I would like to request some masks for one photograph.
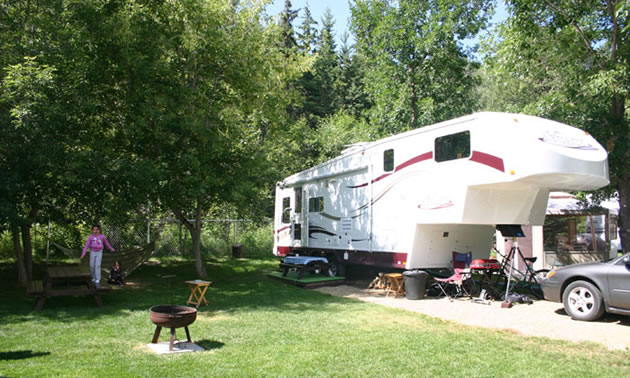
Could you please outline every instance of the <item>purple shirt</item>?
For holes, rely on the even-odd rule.
[[[114,250],[109,243],[103,234],[99,234],[97,235],[91,234],[88,238],[81,254],[81,258],[84,257],[89,247],[91,252],[101,252],[103,249],[103,247],[105,244],[110,251],[114,252]]]

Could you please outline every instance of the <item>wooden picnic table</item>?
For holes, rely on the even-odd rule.
[[[92,295],[98,307],[104,307],[100,295],[101,292],[111,291],[111,287],[103,287],[97,288],[91,280],[91,276],[89,271],[83,267],[79,266],[49,266],[47,270],[45,277],[43,281],[32,281],[29,287],[28,293],[38,297],[35,310],[40,311],[45,305],[47,298],[55,296],[73,296]]]

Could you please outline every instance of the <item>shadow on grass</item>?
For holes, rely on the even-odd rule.
[[[0,360],[19,360],[43,356],[50,355],[50,352],[34,352],[31,350],[22,350],[20,351],[0,352]]]
[[[207,340],[203,339],[205,340],[193,341],[196,345],[197,345],[208,351],[214,350],[222,348],[225,344],[221,342],[213,340]]]
[[[150,306],[161,304],[185,304],[190,294],[189,290],[184,281],[197,278],[192,260],[178,261],[167,260],[162,263],[141,266],[129,279],[133,284],[101,295],[105,308],[97,308],[92,296],[58,297],[48,298],[42,312],[33,312],[36,298],[27,296],[24,289],[15,285],[15,266],[11,263],[0,263],[0,323],[9,324],[32,321],[45,318],[58,322],[69,323],[79,320],[88,320],[103,317],[124,316],[137,311],[146,311],[148,320]],[[216,312],[230,312],[267,309],[286,311],[324,310],[327,305],[343,303],[347,300],[300,288],[270,279],[265,275],[277,268],[278,260],[214,259],[207,260],[208,280],[213,282],[206,294],[209,306],[201,306],[198,312],[210,315]]]

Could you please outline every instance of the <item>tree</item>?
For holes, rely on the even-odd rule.
[[[338,64],[337,60],[336,45],[334,39],[334,20],[330,9],[327,7],[321,20],[322,24],[316,51],[317,55],[313,65],[313,77],[312,90],[306,100],[308,108],[310,114],[319,117],[323,117],[333,114],[335,110],[334,105],[334,89],[335,75]]]
[[[469,113],[475,105],[474,92],[476,80],[473,74],[475,65],[461,41],[476,34],[485,25],[493,3],[480,0],[470,1],[412,0],[403,2],[375,0],[355,0],[351,7],[352,15],[351,28],[356,37],[357,52],[365,61],[367,67],[365,81],[365,88],[373,105],[370,118],[372,123],[378,126],[383,134],[398,132]]]
[[[302,22],[300,25],[298,33],[298,46],[301,51],[306,54],[311,54],[314,52],[318,38],[318,32],[315,25],[317,25],[317,21],[313,19],[310,11],[308,2],[307,0],[304,10],[304,17]]]
[[[281,14],[282,47],[284,48],[285,56],[287,55],[298,46],[297,42],[295,38],[295,34],[293,26],[293,22],[298,15],[298,11],[292,9],[292,5],[290,0],[285,0],[284,10]]]
[[[363,79],[365,67],[362,62],[361,56],[353,53],[354,48],[348,44],[348,35],[345,31],[341,38],[342,43],[338,55],[338,62],[337,69],[335,73],[335,82],[333,83],[334,103],[334,109],[350,112],[356,118],[362,117],[364,113],[371,106],[368,102],[363,83]]]
[[[619,195],[620,211],[619,216],[622,240],[630,241],[630,159],[628,98],[630,87],[630,75],[628,71],[630,51],[627,1],[573,2],[545,0],[529,1],[514,0],[510,2],[511,17],[487,47],[488,57],[483,76],[491,89],[484,92],[486,108],[520,111],[553,119],[584,128],[596,137],[608,149],[611,181],[611,186],[602,193],[609,195],[615,192]],[[630,251],[630,244],[626,242],[623,250]]]
[[[261,128],[265,125],[280,123],[288,102],[284,89],[287,72],[284,51],[272,47],[276,34],[262,26],[259,17],[261,9],[257,7],[229,7],[218,1],[192,1],[170,4],[164,11],[164,16],[146,29],[140,24],[141,31],[163,30],[151,48],[159,52],[148,68],[144,65],[135,66],[130,79],[135,76],[151,90],[137,93],[130,91],[130,103],[142,105],[128,115],[127,150],[137,155],[137,161],[151,162],[156,175],[155,195],[161,206],[171,210],[190,232],[198,277],[207,277],[200,248],[202,219],[211,209],[227,203],[243,209],[247,208],[266,182]],[[136,58],[141,58],[145,52],[143,46],[134,46]],[[139,11],[143,12],[160,13],[150,9]],[[218,29],[212,25],[224,25]]]
[[[21,245],[28,249],[27,229],[20,227],[32,224],[37,213],[42,218],[83,219],[123,218],[128,212],[144,212],[150,200],[155,208],[170,209],[186,225],[193,239],[196,270],[200,277],[206,277],[200,249],[201,216],[225,204],[243,204],[242,209],[252,208],[251,201],[268,182],[262,150],[265,131],[272,135],[275,125],[283,122],[286,107],[292,97],[291,91],[285,91],[286,78],[299,72],[292,61],[286,62],[275,42],[280,30],[274,25],[262,27],[259,7],[245,2],[226,2],[217,0],[165,2],[141,1],[127,4],[94,0],[53,2],[49,8],[31,6],[30,1],[0,2],[0,29],[6,38],[1,39],[2,91],[0,98],[0,175],[3,181],[0,190],[0,221],[14,231],[16,260],[24,256]]]

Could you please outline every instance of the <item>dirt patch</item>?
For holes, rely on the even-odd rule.
[[[584,322],[572,320],[565,312],[562,304],[545,301],[536,301],[530,305],[520,304],[508,309],[501,308],[501,302],[493,302],[489,305],[473,303],[466,299],[460,299],[452,301],[446,298],[429,298],[422,300],[408,300],[404,298],[385,297],[385,292],[381,290],[373,290],[347,285],[342,285],[333,287],[323,287],[314,290],[336,296],[359,299],[363,301],[425,314],[434,317],[468,325],[506,330],[515,333],[530,336],[546,337],[575,342],[593,342],[602,344],[612,350],[630,350],[630,317],[607,314],[598,322]]]

